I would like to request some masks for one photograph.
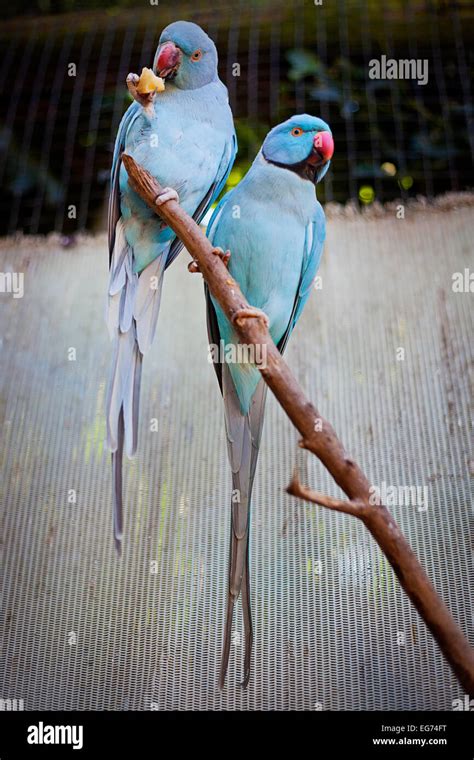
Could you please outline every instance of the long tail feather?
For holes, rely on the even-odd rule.
[[[122,484],[123,449],[124,437],[124,432],[123,409],[122,409],[119,416],[117,443],[117,450],[111,454],[112,462],[113,484],[113,522],[114,542],[117,553],[120,557],[123,534],[123,507]]]
[[[245,689],[249,683],[251,664],[251,657],[253,641],[253,632],[250,593],[249,555],[249,548],[247,540],[247,555],[242,582],[242,603],[245,641],[244,644],[244,678],[241,685]]]
[[[266,388],[263,381],[259,383],[248,414],[243,416],[228,368],[223,366],[223,392],[226,415],[226,426],[228,441],[229,458],[233,472],[233,489],[231,509],[231,525],[228,592],[223,649],[218,687],[223,688],[228,666],[232,634],[233,614],[236,602],[241,594],[244,629],[244,675],[242,686],[246,688],[249,681],[253,635],[250,592],[249,544],[250,518],[250,501],[263,423]]]
[[[245,689],[249,683],[250,675],[251,658],[253,639],[253,633],[250,596],[250,586],[248,552],[248,531],[245,540],[246,546],[244,547],[242,541],[240,545],[231,536],[231,554],[235,554],[243,550],[246,552],[244,564],[244,570],[241,580],[241,587],[242,607],[244,627],[244,676],[241,686]],[[219,688],[222,690],[224,688],[230,654],[230,649],[232,637],[233,614],[236,600],[239,597],[229,591],[227,601],[226,618],[224,632],[224,640],[219,679]],[[231,582],[229,576],[229,585]]]
[[[123,222],[120,218],[116,226],[115,241],[111,264],[108,297],[107,322],[110,334],[114,341],[114,354],[110,373],[106,399],[107,445],[112,454],[114,544],[120,556],[123,534],[123,510],[122,477],[124,448],[129,457],[133,457],[136,452],[138,441],[139,404],[143,355],[150,346],[156,329],[161,297],[162,278],[166,259],[166,251],[144,269],[139,277],[133,270],[133,253],[125,238]]]
[[[218,686],[221,691],[224,688],[230,653],[234,605],[234,597],[229,593],[227,602],[226,617],[224,631],[224,640]]]

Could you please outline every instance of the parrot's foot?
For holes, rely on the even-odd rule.
[[[255,318],[260,320],[268,330],[269,324],[269,319],[265,312],[257,308],[253,307],[243,308],[235,312],[232,318],[232,323],[242,327],[242,321],[249,318]]]
[[[225,251],[219,247],[214,247],[211,252],[219,257],[227,268],[228,266],[231,254],[230,250]],[[197,261],[193,260],[188,266],[188,271],[191,273],[200,273],[201,271],[199,265]]]
[[[215,247],[212,249],[212,253],[218,256],[219,256],[226,267],[228,268],[229,262],[231,255],[230,249],[225,251],[221,248],[219,247]]]
[[[179,203],[179,196],[176,190],[169,187],[165,187],[155,200],[156,205],[160,206],[170,200],[173,200]]]
[[[127,88],[134,99],[146,110],[150,108],[153,102],[155,92],[144,94],[138,93],[137,88],[138,83],[140,78],[137,74],[133,73],[129,73],[126,79]]]

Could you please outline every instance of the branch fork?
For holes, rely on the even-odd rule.
[[[332,510],[350,514],[362,519],[370,507],[364,502],[357,500],[340,500],[309,488],[301,483],[296,469],[286,490],[288,494],[301,499]]]

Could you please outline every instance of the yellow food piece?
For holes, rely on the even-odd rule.
[[[142,95],[151,93],[155,91],[159,92],[164,91],[165,87],[163,79],[155,75],[151,69],[144,67],[142,70],[137,86],[137,92]]]

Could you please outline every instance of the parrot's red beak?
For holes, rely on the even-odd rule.
[[[334,151],[334,141],[330,132],[316,132],[313,142],[314,148],[319,154],[324,161],[328,161],[332,158]]]
[[[312,164],[325,163],[332,158],[334,151],[334,142],[331,134],[327,131],[316,132],[313,142],[313,152],[310,161]]]
[[[169,41],[162,45],[157,55],[155,68],[158,75],[164,79],[172,77],[176,74],[181,62],[181,51],[173,42]]]

